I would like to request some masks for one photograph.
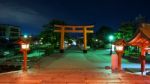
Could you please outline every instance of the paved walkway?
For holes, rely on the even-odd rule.
[[[97,51],[91,51],[86,54],[83,54],[82,51],[76,50],[69,50],[62,54],[57,53],[50,56],[43,57],[40,61],[38,61],[36,65],[35,65],[30,69],[29,69],[27,73],[24,73],[21,71],[12,72],[0,74],[0,84],[150,84],[150,76],[142,76],[129,73],[125,72],[116,73],[112,73],[110,69],[105,69],[106,66],[110,66],[111,59],[109,55],[107,53],[109,52],[97,53]],[[127,60],[123,60],[126,62],[127,62]]]
[[[0,80],[0,84],[150,84],[150,77],[136,75],[125,73],[110,73],[109,69],[108,71],[103,70],[101,71],[91,71],[73,70],[66,70],[58,71],[52,70],[48,71],[44,70],[45,71],[37,71],[33,72],[31,71],[27,73],[18,72],[14,72],[2,74],[0,75],[1,79]]]

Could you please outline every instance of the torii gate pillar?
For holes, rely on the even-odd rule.
[[[83,43],[84,41],[84,46],[83,53],[87,53],[87,38],[86,27],[84,27],[83,32],[84,36]]]
[[[60,46],[60,53],[64,53],[64,37],[65,33],[64,32],[64,28],[62,26],[61,30],[62,32],[61,33]]]

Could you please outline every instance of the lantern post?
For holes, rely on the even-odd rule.
[[[118,45],[114,46],[116,47],[116,52],[118,56],[118,71],[121,71],[122,69],[122,65],[121,67],[122,61],[122,56],[124,52],[124,46],[122,45]]]
[[[124,52],[124,48],[127,44],[125,40],[121,39],[118,40],[114,42],[114,43],[116,51],[118,58],[117,56],[118,65],[117,63],[118,67],[117,70],[120,71],[122,70],[122,56]]]
[[[29,45],[30,47],[30,41],[28,40],[31,40],[27,37],[21,37],[18,43],[19,45],[20,43],[20,50],[23,54],[23,60],[22,67],[22,71],[27,71],[27,54],[30,49]]]
[[[31,45],[27,42],[22,42],[21,45],[21,50],[23,54],[23,60],[22,69],[23,71],[27,71],[27,53],[29,49],[29,45]]]

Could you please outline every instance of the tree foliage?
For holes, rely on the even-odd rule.
[[[134,19],[136,20],[125,22],[124,22],[120,25],[119,29],[115,34],[116,39],[125,39],[127,41],[131,39],[134,35],[136,31],[142,23],[146,23],[147,21],[145,17],[141,15],[138,16]]]
[[[119,28],[118,32],[115,33],[116,40],[117,39],[126,39],[124,40],[128,41],[133,37],[136,30],[136,29],[135,25],[131,22],[124,22],[126,23],[122,23]]]
[[[55,28],[54,25],[63,25],[67,24],[63,21],[59,20],[54,20],[50,21],[47,25],[46,23],[43,27],[44,30],[40,33],[40,37],[43,38],[42,41],[44,43],[49,43],[54,46],[58,45],[56,44],[59,43],[60,39],[60,34],[55,32],[54,31]]]
[[[104,43],[108,43],[109,41],[108,36],[112,34],[113,34],[113,32],[111,28],[107,26],[101,26],[97,33],[97,37],[98,39],[103,41]]]

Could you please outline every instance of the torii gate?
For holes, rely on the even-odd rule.
[[[65,33],[83,33],[84,37],[83,41],[84,43],[84,47],[83,52],[86,53],[87,53],[87,47],[86,49],[87,45],[87,33],[93,33],[93,30],[88,30],[94,27],[94,25],[84,26],[80,26],[66,25],[55,25],[56,28],[59,28],[57,29],[55,29],[54,32],[60,32],[61,33],[60,44],[60,52],[63,53],[64,53],[64,37]]]

